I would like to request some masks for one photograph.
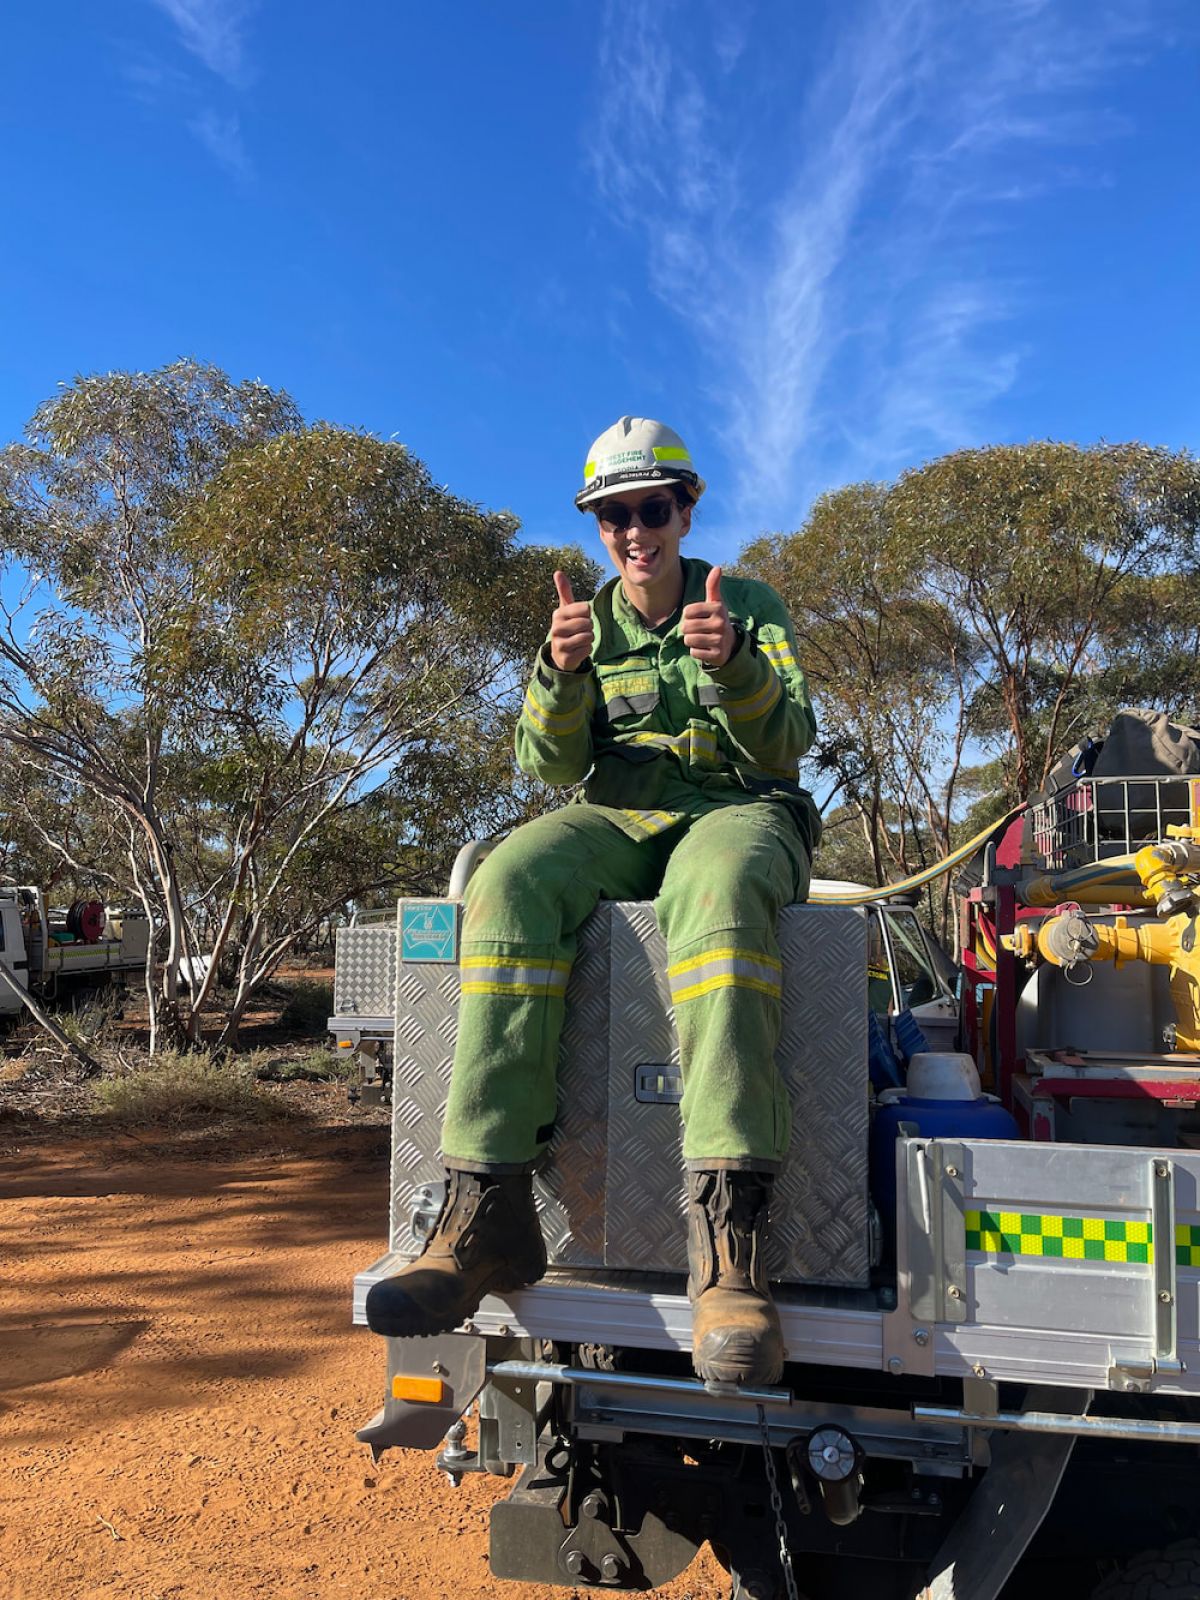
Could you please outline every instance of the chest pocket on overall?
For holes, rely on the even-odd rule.
[[[624,719],[645,717],[655,710],[660,701],[661,687],[658,672],[649,662],[638,660],[627,660],[596,668],[602,701],[610,724]]]

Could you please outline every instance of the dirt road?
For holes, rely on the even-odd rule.
[[[478,1475],[453,1490],[425,1456],[386,1455],[376,1467],[352,1430],[378,1408],[382,1381],[380,1350],[373,1336],[348,1324],[352,1271],[378,1253],[385,1232],[386,1136],[381,1128],[282,1129],[231,1149],[118,1135],[26,1141],[17,1129],[0,1136],[0,1592],[6,1600],[250,1600],[314,1600],[353,1595],[356,1600],[561,1600],[570,1591],[493,1581],[486,1563],[487,1507],[510,1486]],[[657,1592],[670,1600],[720,1600],[728,1584],[707,1551],[682,1579]]]

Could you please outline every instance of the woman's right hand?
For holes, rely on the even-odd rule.
[[[552,616],[549,639],[549,650],[551,662],[557,670],[565,672],[574,671],[589,657],[593,641],[593,623],[590,603],[574,601],[570,579],[565,572],[557,570],[554,577],[559,602]]]

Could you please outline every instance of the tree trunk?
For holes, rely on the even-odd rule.
[[[4,963],[0,961],[0,983],[16,996],[37,1022],[55,1041],[62,1049],[74,1057],[83,1066],[83,1076],[90,1078],[99,1076],[103,1070],[102,1063],[73,1041],[69,1037],[37,1003],[29,992],[17,983]]]

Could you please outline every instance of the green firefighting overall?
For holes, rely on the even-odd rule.
[[[811,799],[797,783],[797,762],[814,738],[815,722],[789,619],[780,597],[764,583],[725,577],[721,590],[739,641],[726,665],[711,670],[692,658],[679,633],[679,612],[658,628],[647,628],[615,578],[593,600],[593,655],[574,673],[556,670],[544,646],[527,692],[515,737],[521,768],[552,785],[586,784],[579,801],[515,829],[484,861],[467,885],[462,933],[459,1027],[442,1147],[448,1168],[502,1174],[531,1170],[554,1131],[558,1044],[578,929],[600,899],[656,899],[656,915],[667,944],[669,988],[680,1046],[685,1163],[692,1169],[777,1170],[788,1145],[791,1110],[774,1060],[781,1012],[781,965],[775,930],[780,907],[805,897],[820,823]],[[705,599],[706,562],[685,559],[682,606]]]

